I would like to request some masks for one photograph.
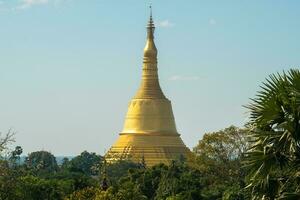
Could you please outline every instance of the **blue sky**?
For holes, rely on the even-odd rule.
[[[149,14],[149,1],[133,0],[120,1],[114,0],[107,1],[97,0],[0,0],[0,7],[0,125],[0,131],[4,132],[10,128],[17,132],[15,145],[22,145],[25,153],[43,149],[58,155],[74,155],[86,150],[103,154],[117,138],[122,129],[128,103],[139,86],[141,72],[142,58],[146,32],[145,27]],[[247,120],[247,111],[243,108],[255,94],[261,83],[270,74],[298,67],[300,62],[300,19],[300,1],[262,1],[258,0],[246,1],[208,1],[152,0],[154,18],[157,28],[155,34],[158,51],[159,72],[161,85],[166,96],[171,100],[178,130],[187,146],[194,147],[205,132],[218,130],[233,125],[242,126]]]

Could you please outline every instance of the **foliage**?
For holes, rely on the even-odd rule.
[[[248,148],[249,144],[247,136],[247,130],[238,128],[231,125],[230,127],[220,131],[211,133],[206,133],[194,149],[195,154],[189,157],[189,164],[198,169],[203,175],[202,180],[205,186],[202,192],[204,199],[221,199],[225,191],[232,187],[236,183],[238,188],[243,188],[245,185],[244,181],[245,175],[245,171],[241,167],[241,161],[247,148]]]
[[[3,158],[3,153],[6,149],[7,150],[8,147],[7,147],[10,143],[14,142],[14,137],[15,133],[14,133],[10,130],[5,134],[4,134],[0,132],[0,160],[2,156]]]
[[[24,164],[15,163],[15,158],[18,157],[21,152],[21,147],[17,147],[10,155],[12,156],[5,160],[0,160],[0,170],[1,174],[0,179],[0,199],[10,200],[11,199],[34,199],[32,200],[39,199],[63,199],[75,191],[90,187],[94,187],[98,185],[97,181],[94,178],[83,173],[68,171],[57,166],[54,156],[48,152],[43,151],[30,153],[27,160]]]
[[[174,161],[172,165],[168,166],[161,164],[154,166],[150,168],[140,168],[130,169],[127,174],[127,176],[123,176],[119,181],[117,185],[113,186],[115,190],[114,195],[117,199],[129,199],[133,198],[132,194],[138,194],[139,197],[134,197],[134,199],[165,199],[173,195],[174,196],[181,197],[181,199],[201,199],[201,175],[199,171],[191,168],[185,163]]]
[[[250,118],[249,127],[251,127],[252,146],[247,154],[247,158],[244,164],[249,171],[248,178],[249,187],[252,192],[252,199],[266,199],[270,200],[277,199],[300,199],[300,134],[300,70],[290,70],[289,72],[281,74],[274,74],[269,77],[263,85],[257,95],[247,107],[250,111]]]
[[[58,170],[58,166],[56,160],[56,158],[50,152],[44,151],[37,151],[29,154],[25,161],[26,167],[36,173],[53,173],[57,171]]]
[[[62,167],[65,168],[66,168],[70,171],[75,172],[81,172],[87,175],[98,175],[99,173],[100,165],[103,160],[103,157],[94,153],[90,153],[86,151],[84,151],[78,156],[77,156],[70,161],[69,161],[65,159],[64,158]]]
[[[171,196],[180,197],[187,200],[198,199],[202,199],[201,190],[203,187],[201,180],[202,176],[200,171],[190,168],[184,163],[174,161],[168,168],[164,174],[163,172],[158,188],[156,192],[157,193],[155,199],[165,199]]]
[[[131,169],[136,169],[140,168],[140,165],[129,160],[120,160],[113,163],[108,164],[106,167],[107,174],[109,178],[110,183],[112,184],[116,184],[118,181],[118,180],[127,175],[128,170]]]
[[[199,156],[218,162],[226,163],[228,161],[240,159],[249,146],[247,137],[247,130],[238,128],[234,126],[230,126],[229,128],[226,128],[217,132],[209,133],[204,134],[203,138],[199,141],[198,145],[194,148],[194,152]]]
[[[29,176],[20,177],[18,184],[17,193],[19,193],[19,199],[27,200],[38,199],[43,199],[47,200],[58,199],[56,200],[62,199],[69,187],[69,183],[65,181],[50,180],[43,179],[38,177],[29,175]]]
[[[23,150],[21,146],[17,146],[16,145],[15,150],[12,151],[10,156],[9,158],[10,164],[11,162],[12,167],[17,167],[15,166],[20,165],[20,156],[23,152]]]
[[[100,190],[98,188],[90,187],[86,187],[86,188],[79,190],[77,190],[71,194],[68,198],[65,198],[65,200],[95,200],[96,198],[97,193],[100,193]]]
[[[242,200],[246,199],[246,194],[247,196],[246,192],[247,193],[244,188],[240,188],[242,187],[238,184],[235,184],[227,188],[224,192],[223,197],[222,195],[222,200]]]
[[[17,176],[16,178],[15,170],[9,168],[9,162],[5,160],[0,160],[0,199],[16,199],[16,196],[15,191]]]
[[[141,190],[149,199],[154,199],[163,175],[168,169],[168,167],[167,166],[163,164],[158,164],[160,165],[157,165],[147,169],[147,170],[142,169],[140,170],[131,170],[129,171],[130,177],[130,179],[138,183]]]
[[[113,187],[111,187],[106,191],[102,191],[100,190],[99,192],[99,189],[96,195],[95,200],[112,200],[114,199],[114,195],[113,191],[114,191]]]
[[[19,199],[15,190],[17,187],[18,179],[21,174],[23,174],[23,168],[19,167],[17,163],[16,162],[19,158],[20,160],[20,155],[22,152],[22,148],[18,146],[17,146],[13,152],[7,155],[11,156],[6,159],[1,159],[0,157],[0,200],[5,199]]]
[[[129,200],[127,199],[134,200],[145,200],[147,199],[145,195],[144,196],[137,185],[131,182],[126,182],[121,185],[120,186],[117,192],[114,196],[115,196],[114,199],[123,200]]]
[[[69,181],[73,190],[79,190],[83,189],[87,187],[93,187],[97,185],[98,184],[97,179],[94,178],[90,176],[88,176],[82,173],[76,172],[71,172],[63,170],[64,171],[60,171],[54,174],[43,174],[42,177],[48,179],[62,180]]]
[[[92,199],[99,200],[145,199],[154,200],[172,199],[177,200],[181,199],[190,200],[213,200],[220,199],[241,200],[247,199],[241,194],[244,175],[239,168],[243,150],[235,148],[234,144],[244,145],[243,140],[243,134],[242,130],[235,127],[230,128],[214,133],[207,133],[195,149],[195,153],[191,154],[189,158],[180,158],[169,165],[160,164],[152,167],[146,167],[139,163],[134,163],[128,160],[121,160],[114,163],[102,164],[103,158],[94,153],[84,152],[70,160],[64,159],[62,165],[58,166],[54,156],[50,153],[45,151],[31,152],[23,165],[15,161],[23,150],[19,147],[12,151],[8,160],[2,162],[5,169],[5,175],[0,178],[0,192],[5,191],[0,196],[2,200],[5,194],[7,199],[62,199],[66,200],[79,199],[88,200]],[[97,173],[106,171],[105,172],[109,187],[105,192],[100,189],[102,175]],[[238,141],[236,133],[241,137]],[[232,184],[237,181],[236,185]],[[219,152],[223,152],[219,156]]]

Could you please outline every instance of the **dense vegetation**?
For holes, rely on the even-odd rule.
[[[23,149],[19,146],[9,151],[7,147],[9,143],[13,143],[14,135],[10,132],[0,135],[0,200],[86,200],[213,200],[246,200],[250,199],[277,200],[281,199],[294,200],[300,199],[300,92],[300,71],[292,70],[287,73],[270,76],[263,85],[261,90],[247,107],[250,112],[250,120],[243,129],[232,126],[216,132],[205,134],[198,144],[188,156],[175,160],[167,166],[162,164],[147,168],[144,163],[133,163],[128,160],[124,160],[111,164],[107,164],[102,156],[85,151],[70,160],[66,158],[58,165],[56,159],[50,152],[44,151],[31,152],[26,158],[24,162],[19,161]]]
[[[244,193],[240,191],[245,187],[244,178],[244,173],[240,166],[243,153],[247,144],[246,139],[246,131],[233,126],[215,133],[206,133],[189,157],[185,158],[183,157],[174,161],[168,166],[162,164],[151,167],[147,167],[144,163],[134,163],[125,160],[110,164],[105,163],[103,157],[94,153],[84,152],[70,160],[64,159],[61,165],[58,165],[55,158],[51,153],[44,151],[31,152],[26,158],[24,163],[20,163],[20,155],[22,151],[21,147],[18,147],[8,155],[7,159],[1,161],[0,171],[2,172],[0,180],[0,199],[22,199],[26,200],[33,199],[63,199],[67,200],[88,199],[118,199],[122,200],[135,199],[139,200],[148,199],[188,199],[203,199],[212,200],[225,198],[226,199],[244,199]],[[105,178],[109,187],[106,191],[102,190],[104,179]]]

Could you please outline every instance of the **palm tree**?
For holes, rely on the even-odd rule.
[[[250,136],[252,143],[252,147],[247,151],[244,165],[248,170],[248,188],[251,189],[252,199],[264,199],[268,200],[279,199],[300,199],[300,108],[300,71],[295,69],[281,74],[272,74],[261,87],[261,89],[256,96],[247,107],[250,112],[250,120],[248,124],[250,128]]]

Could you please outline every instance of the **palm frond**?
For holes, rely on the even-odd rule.
[[[244,166],[249,172],[248,178],[249,182],[248,187],[252,187],[252,197],[257,199],[265,197],[269,198],[274,194],[279,199],[292,199],[299,194],[293,193],[289,193],[285,191],[282,183],[288,179],[275,177],[279,175],[274,176],[274,171],[280,171],[288,167],[293,171],[300,171],[300,71],[297,69],[293,69],[286,72],[280,73],[270,75],[262,85],[261,89],[246,107],[250,112],[250,119],[248,126],[253,128],[249,132],[249,138],[251,138],[251,146],[245,155]],[[280,189],[273,190],[275,186]]]

